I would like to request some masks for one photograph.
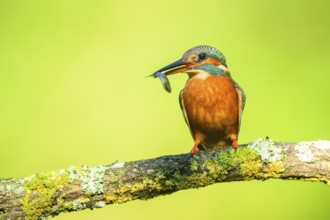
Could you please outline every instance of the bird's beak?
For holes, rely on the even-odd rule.
[[[171,92],[171,87],[168,79],[167,76],[170,75],[186,71],[190,69],[188,69],[189,63],[183,60],[184,59],[180,59],[160,69],[154,73],[149,76],[149,77],[153,77],[157,78],[158,77],[161,81],[164,88],[167,92]]]
[[[166,75],[166,76],[178,73],[187,71],[188,70],[188,66],[186,65],[189,64],[182,59],[180,59],[160,69],[151,75],[150,76],[158,77],[154,74],[156,74],[160,72]]]

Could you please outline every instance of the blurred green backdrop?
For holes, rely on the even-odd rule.
[[[170,78],[173,90],[172,94],[166,94],[158,80],[144,77],[161,67],[181,57],[184,51],[199,44],[209,44],[217,47],[226,55],[231,73],[247,93],[247,103],[240,136],[240,143],[245,143],[257,138],[269,136],[277,141],[294,141],[324,139],[329,140],[330,80],[330,25],[329,0],[262,1],[258,0],[240,1],[222,1],[216,0],[192,1],[118,1],[110,0],[88,1],[14,1],[0,0],[0,146],[1,150],[0,177],[24,177],[44,170],[56,170],[70,166],[108,164],[116,160],[127,161],[188,152],[193,143],[180,111],[177,96],[187,77],[181,74]],[[62,214],[54,219],[252,219],[329,219],[330,188],[324,184],[298,181],[271,181],[264,182],[254,181],[217,184],[206,188],[184,191],[146,201],[135,201],[120,205],[113,205],[97,210]]]

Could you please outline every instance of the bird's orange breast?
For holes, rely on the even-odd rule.
[[[231,79],[226,76],[212,75],[203,72],[204,75],[198,74],[189,79],[186,84],[182,94],[184,106],[191,131],[193,136],[200,135],[202,140],[201,144],[208,148],[222,146],[231,144],[231,135],[237,136],[239,123],[238,97],[235,86]]]

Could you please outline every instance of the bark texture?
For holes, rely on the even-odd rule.
[[[255,179],[264,180],[271,178],[305,180],[324,182],[330,185],[330,141],[318,141],[291,143],[274,142],[269,138],[257,140],[245,145],[241,145],[237,151],[230,148],[225,148],[198,152],[192,156],[188,154],[165,156],[157,158],[130,162],[119,162],[106,166],[99,166],[93,167],[83,166],[78,168],[71,167],[57,171],[39,173],[25,178],[0,179],[0,219],[40,219],[57,215],[62,212],[78,211],[88,208],[101,208],[107,204],[122,203],[137,199],[147,199],[185,189],[203,187],[219,182],[244,181]]]

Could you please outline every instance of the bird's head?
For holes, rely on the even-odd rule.
[[[188,50],[183,54],[182,58],[162,68],[155,72],[152,76],[158,77],[154,75],[160,72],[166,75],[166,76],[178,73],[186,73],[191,76],[196,74],[201,70],[211,72],[218,71],[224,72],[228,75],[231,75],[227,67],[226,60],[223,54],[216,48],[211,46],[205,45],[201,45],[192,48]],[[213,74],[217,74],[216,72]]]

